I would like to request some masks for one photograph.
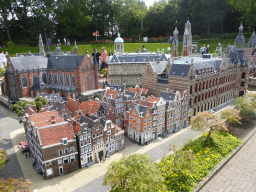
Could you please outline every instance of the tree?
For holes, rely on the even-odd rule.
[[[191,118],[191,126],[192,130],[200,131],[205,132],[209,129],[207,137],[207,141],[209,141],[211,134],[213,131],[217,131],[221,130],[228,131],[228,130],[225,124],[225,121],[219,117],[219,115],[212,112],[205,111],[203,112],[197,113],[197,115]]]
[[[103,68],[105,69],[102,69],[100,73],[103,74],[107,81],[107,78],[109,71],[107,68]]]
[[[36,106],[37,112],[39,112],[41,108],[45,105],[47,105],[47,99],[40,97],[36,97],[35,100],[36,101],[30,102],[19,101],[17,104],[12,105],[12,109],[17,113],[18,117],[20,117],[24,115],[26,105],[30,104],[31,105],[33,106],[34,105]],[[20,120],[20,123],[22,123],[22,120]]]
[[[239,114],[239,110],[235,109],[228,109],[224,110],[221,114],[221,118],[225,120],[226,120],[226,121],[228,125],[228,126],[234,124],[241,124],[240,119],[241,121],[241,118]]]
[[[108,168],[107,174],[105,176],[103,185],[107,185],[107,186],[111,187],[111,191],[119,192],[120,191],[144,191],[153,192],[161,190],[166,189],[164,183],[164,179],[157,167],[155,162],[149,157],[145,154],[133,154],[128,157],[124,157],[118,162],[113,162]]]
[[[235,99],[234,103],[235,105],[235,109],[238,109],[240,113],[240,115],[243,121],[249,121],[253,118],[255,117],[255,112],[256,106],[255,95],[253,94],[247,94],[247,96],[240,97]]]

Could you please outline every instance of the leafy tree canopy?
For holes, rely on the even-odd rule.
[[[111,187],[111,191],[117,191],[115,192],[124,191],[144,191],[153,192],[165,189],[164,180],[157,167],[155,162],[149,157],[145,154],[133,154],[128,157],[124,157],[118,162],[113,162],[108,168],[107,174],[104,179],[104,185]]]

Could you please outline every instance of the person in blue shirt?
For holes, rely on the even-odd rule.
[[[142,53],[147,53],[147,50],[143,44],[142,48],[143,47]]]

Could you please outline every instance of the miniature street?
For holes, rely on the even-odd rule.
[[[32,189],[38,189],[38,191],[49,191],[50,187],[51,191],[85,191],[85,188],[87,192],[94,191],[108,191],[108,189],[102,185],[104,176],[106,172],[108,165],[113,161],[117,161],[124,156],[129,155],[133,153],[146,153],[156,161],[161,159],[164,154],[164,148],[166,148],[165,152],[167,153],[167,147],[170,143],[174,143],[179,147],[183,145],[190,139],[192,139],[200,135],[202,133],[198,132],[192,131],[188,128],[176,133],[164,140],[165,144],[161,142],[156,140],[156,142],[145,146],[140,146],[131,142],[126,138],[125,143],[125,149],[120,152],[110,156],[110,159],[107,159],[105,163],[96,164],[92,167],[78,170],[69,174],[54,178],[50,180],[44,180],[42,176],[36,173],[36,172],[32,167],[32,157],[26,159],[25,154],[22,154],[18,149],[18,142],[25,139],[24,128],[19,124],[18,120],[13,118],[15,114],[11,112],[6,108],[1,105],[1,111],[3,111],[2,117],[0,121],[1,125],[2,135],[2,147],[7,149],[7,144],[4,143],[7,139],[9,137],[7,132],[4,132],[6,126],[8,123],[8,128],[11,139],[14,144],[14,148],[8,144],[9,150],[7,150],[8,156],[10,161],[7,165],[12,167],[11,169],[6,166],[5,169],[1,170],[0,173],[1,176],[18,178],[24,175],[24,179],[29,179],[33,182]],[[8,172],[4,171],[8,168]],[[3,116],[8,114],[8,117]],[[16,154],[13,154],[15,150]]]
[[[0,121],[2,134],[2,147],[7,150],[8,155],[10,162],[6,165],[4,169],[0,171],[0,176],[6,178],[11,177],[18,178],[22,176],[26,179],[30,179],[32,182],[32,189],[38,189],[38,191],[88,191],[86,192],[95,191],[108,191],[109,189],[102,185],[104,177],[108,166],[111,162],[120,160],[123,156],[127,156],[133,153],[143,153],[147,154],[157,162],[163,157],[164,153],[170,153],[167,149],[171,143],[179,147],[183,146],[188,140],[193,139],[201,135],[201,132],[193,131],[189,128],[184,129],[164,139],[164,143],[155,139],[155,142],[145,146],[140,146],[131,142],[125,137],[125,149],[113,155],[103,163],[96,164],[91,167],[78,170],[68,174],[48,180],[44,180],[42,176],[36,173],[35,169],[32,168],[32,157],[26,159],[25,154],[22,154],[18,147],[18,142],[25,139],[24,129],[15,117],[15,114],[0,104],[1,113],[1,117]],[[211,182],[205,187],[204,191],[215,188]],[[241,149],[241,155],[237,155],[234,159],[239,158],[244,156]],[[254,182],[253,178],[248,177],[249,181]],[[246,144],[250,147],[253,143],[249,142]],[[227,166],[223,169],[233,169]],[[221,179],[217,179],[216,182],[222,182]],[[251,150],[252,156],[256,151]],[[214,177],[219,177],[220,173]],[[229,106],[225,108],[231,108]],[[243,147],[246,149],[249,147]],[[11,137],[12,144],[10,141]],[[217,112],[218,113],[224,109]],[[12,142],[14,144],[13,148]]]

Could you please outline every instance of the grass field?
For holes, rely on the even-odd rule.
[[[160,52],[164,48],[166,54],[167,52],[167,48],[170,47],[172,48],[172,44],[166,43],[125,43],[124,47],[124,51],[129,53],[133,52],[134,53],[139,47],[141,51],[144,44],[148,52],[157,52],[158,48]],[[210,53],[213,53],[220,42],[225,49],[230,42],[231,46],[234,42],[234,40],[233,39],[227,40],[228,39],[222,40],[215,39],[211,40],[207,40],[197,41],[198,43],[198,52],[200,47],[201,46],[206,45],[210,45]],[[104,46],[109,53],[110,49],[113,53],[114,51],[114,44],[88,44],[84,45],[78,45],[78,49],[79,55],[83,55],[85,53],[85,49],[88,49],[90,55],[91,54],[92,54],[94,48],[97,48],[99,52],[102,52],[100,48]],[[0,48],[0,50],[4,51],[4,52],[8,51],[12,57],[16,56],[16,53],[28,53],[26,52],[30,51],[33,53],[38,53],[40,48],[36,47],[16,47],[11,49],[5,48]],[[64,51],[73,51],[73,46],[61,46],[61,50]],[[179,45],[179,52],[181,56],[182,50],[182,42],[180,42]],[[50,49],[51,51],[55,51],[55,47],[51,45]]]

